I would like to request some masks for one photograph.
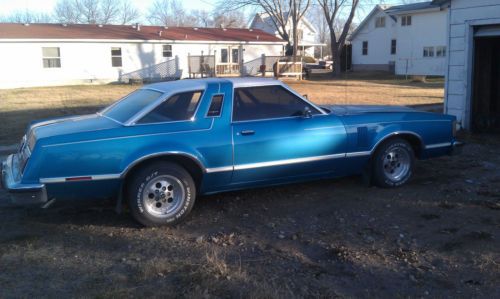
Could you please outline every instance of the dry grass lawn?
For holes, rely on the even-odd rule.
[[[19,140],[30,121],[52,117],[92,113],[138,88],[138,85],[87,85],[85,86],[74,86],[27,88],[4,90],[0,90],[0,145],[9,145]],[[382,74],[373,74],[367,75],[351,74],[338,79],[320,78],[299,82],[291,80],[285,82],[302,94],[307,94],[310,100],[319,104],[374,104],[397,105],[416,105],[442,103],[444,91],[442,80],[438,79],[427,83],[415,83]]]

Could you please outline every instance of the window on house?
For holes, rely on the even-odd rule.
[[[112,67],[122,67],[122,52],[120,47],[112,47],[111,49],[111,53]]]
[[[231,57],[232,63],[239,63],[239,49],[232,49],[232,53]]]
[[[362,48],[362,55],[366,55],[364,56],[368,55],[368,41],[363,41]]]
[[[391,55],[395,55],[397,52],[397,40],[393,39],[392,41],[391,39]]]
[[[172,45],[163,45],[163,57],[170,57],[174,56],[172,54]]]
[[[182,121],[189,120],[193,117],[197,107],[202,95],[202,91],[191,91],[189,92],[181,93],[174,95],[162,103],[154,109],[141,119],[138,123],[157,123],[173,121]]]
[[[434,47],[424,47],[423,54],[424,57],[434,57]]]
[[[214,95],[212,98],[212,99],[209,110],[207,114],[207,117],[217,117],[221,115],[223,99],[223,95]]]
[[[446,46],[440,46],[436,47],[436,57],[445,57],[446,55],[446,50],[447,50]]]
[[[401,22],[402,26],[411,26],[412,24],[412,16],[410,15],[406,15],[401,17]]]
[[[386,22],[384,21],[386,20],[385,17],[377,17],[375,21],[375,26],[376,28],[380,28],[385,27]]]
[[[304,33],[302,29],[297,29],[298,40],[300,41],[304,39],[303,38]]]
[[[228,49],[221,49],[221,63],[227,63],[228,61]]]
[[[42,47],[43,65],[44,68],[59,68],[61,67],[60,48],[58,47]]]

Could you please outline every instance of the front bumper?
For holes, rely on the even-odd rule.
[[[15,162],[18,156],[14,155],[10,155],[1,164],[1,181],[3,188],[7,190],[7,198],[12,204],[19,205],[23,205],[42,204],[46,203],[48,199],[45,184],[25,184],[21,183],[20,176],[15,166]]]
[[[466,145],[462,142],[458,141],[454,141],[452,144],[451,155],[458,155],[462,153],[463,146]]]

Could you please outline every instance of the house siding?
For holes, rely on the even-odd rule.
[[[192,43],[188,44],[161,42],[144,42],[140,43],[126,42],[10,42],[0,42],[0,64],[3,70],[0,74],[0,88],[9,88],[100,83],[115,82],[120,80],[126,74],[147,69],[151,78],[168,76],[174,78],[185,78],[189,76],[188,69],[188,54],[195,55],[212,55],[217,52],[217,59],[220,59],[220,50],[229,44]],[[258,58],[263,54],[275,56],[281,55],[283,46],[279,44],[243,44],[243,60],[248,61]],[[61,68],[44,68],[42,60],[42,47],[60,47]],[[111,67],[111,47],[120,47],[122,51],[122,67]],[[162,46],[171,43],[173,54],[172,58],[163,57]],[[155,66],[166,62],[171,59],[170,69],[160,68],[162,73],[157,73]]]
[[[445,112],[456,116],[462,127],[470,129],[471,104],[470,101],[472,89],[472,81],[473,63],[472,59],[473,51],[473,30],[476,26],[500,24],[500,4],[498,0],[451,0],[449,7],[449,21],[448,26],[449,50],[447,71],[446,75],[447,79],[446,89]]]
[[[393,69],[397,75],[427,75],[444,76],[446,71],[446,57],[423,57],[423,47],[433,47],[436,55],[436,47],[447,46],[447,13],[445,8],[444,10],[420,11],[408,12],[412,17],[412,26],[401,26],[401,15],[392,15],[380,10],[371,16],[352,40],[353,50],[353,70],[360,70],[373,69],[388,70]],[[376,17],[386,16],[386,28],[376,28],[375,23]],[[369,41],[369,55],[362,55],[362,41]],[[397,40],[397,51],[395,55],[391,55],[391,39]],[[397,18],[396,22],[393,18]]]

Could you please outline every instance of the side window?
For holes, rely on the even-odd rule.
[[[61,67],[60,48],[58,47],[42,47],[43,61],[43,67],[46,68],[59,68]]]
[[[277,85],[275,86],[269,86],[245,88],[241,88],[235,89],[233,108],[233,121],[239,121],[254,120],[276,118],[282,118],[302,115],[305,109],[308,107],[313,115],[321,113],[311,105],[287,90],[281,86]]]
[[[111,53],[112,67],[122,67],[122,52],[120,47],[112,47],[111,49]]]
[[[137,122],[142,124],[149,123],[156,123],[174,121],[179,121],[188,120],[193,117],[197,107],[202,95],[202,91],[194,91],[190,92],[180,93],[172,96],[146,115],[140,120]]]
[[[218,117],[221,115],[223,99],[223,95],[214,95],[211,102],[210,107],[207,113],[207,117]]]

